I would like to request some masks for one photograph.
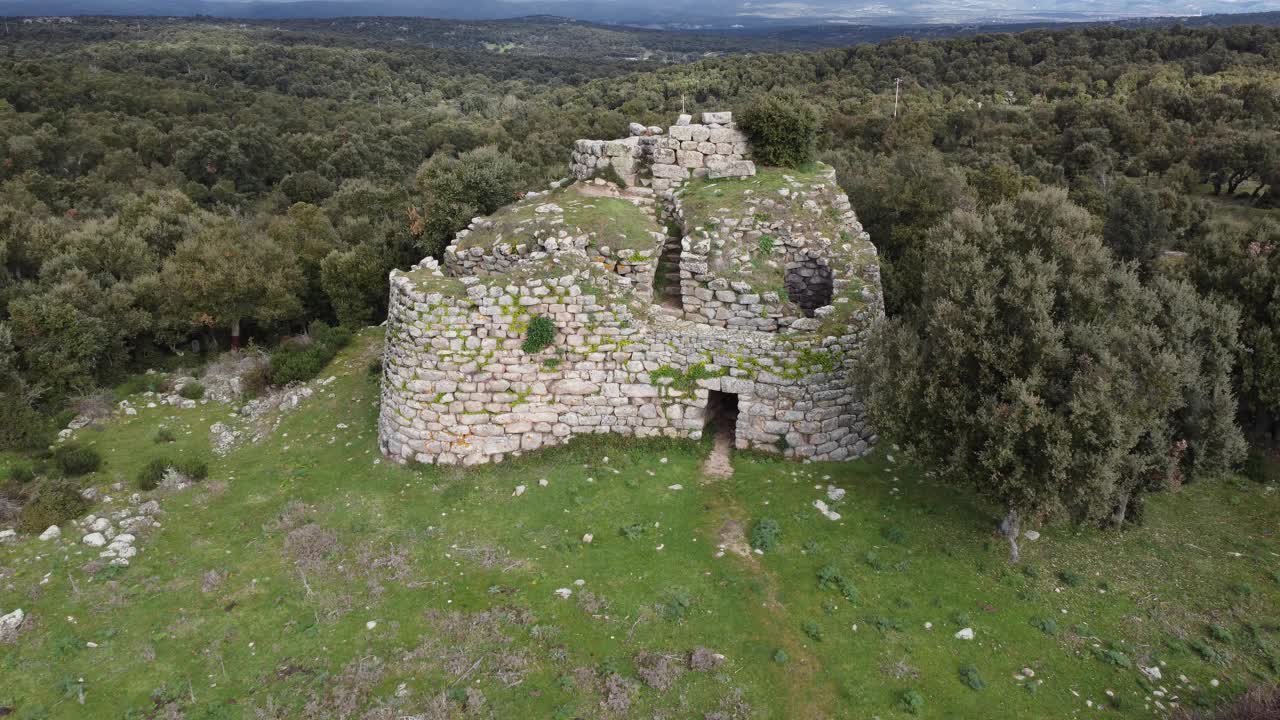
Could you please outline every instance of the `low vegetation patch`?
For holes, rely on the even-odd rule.
[[[342,327],[334,327],[317,322],[311,325],[306,336],[287,341],[272,353],[270,367],[270,382],[276,385],[283,385],[293,382],[299,382],[315,378],[329,361],[351,341],[351,331]]]
[[[88,446],[70,443],[57,446],[52,453],[52,459],[56,467],[67,477],[78,477],[98,470],[102,463],[101,455],[97,449]]]
[[[29,501],[23,506],[18,519],[18,530],[27,533],[40,533],[50,526],[63,524],[83,514],[89,505],[88,501],[83,498],[78,487],[67,481],[54,480],[47,481],[37,488]]]
[[[781,540],[781,528],[777,521],[771,518],[763,518],[752,527],[749,537],[750,546],[754,549],[764,552],[771,552],[779,547]]]

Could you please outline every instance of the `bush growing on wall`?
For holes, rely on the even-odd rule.
[[[552,344],[554,340],[555,326],[550,318],[543,316],[536,316],[529,323],[526,338],[522,346],[523,351],[530,354],[538,352]]]
[[[814,161],[819,120],[813,108],[797,95],[785,93],[758,97],[748,104],[738,121],[751,140],[754,159],[764,165],[795,167]]]

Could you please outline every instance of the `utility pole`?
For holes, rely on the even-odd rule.
[[[900,90],[902,79],[900,76],[895,79],[895,100],[893,116],[896,119],[898,115],[898,108],[899,104]]]

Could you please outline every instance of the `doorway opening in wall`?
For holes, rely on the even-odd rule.
[[[709,392],[706,409],[706,421],[705,432],[709,433],[718,440],[722,437],[726,437],[731,447],[736,435],[736,428],[739,410],[737,394],[713,390]]]
[[[814,317],[816,309],[832,304],[833,295],[833,274],[829,266],[819,258],[807,258],[789,264],[784,279],[784,285],[789,299],[800,307],[806,317]]]

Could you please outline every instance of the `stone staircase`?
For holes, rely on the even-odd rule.
[[[668,236],[659,257],[655,273],[655,302],[664,309],[674,311],[674,316],[679,317],[682,313],[680,270],[680,264],[682,249],[680,236]]]

